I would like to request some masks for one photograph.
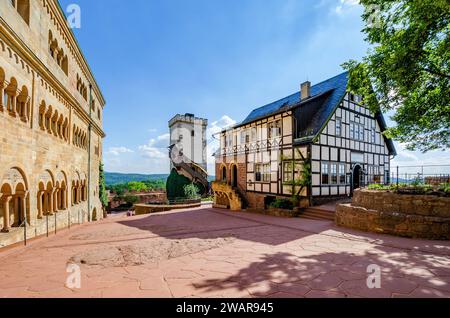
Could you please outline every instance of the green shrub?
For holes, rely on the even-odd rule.
[[[292,200],[288,199],[277,199],[269,205],[272,208],[280,209],[293,210],[294,206]]]
[[[166,185],[166,190],[168,199],[171,200],[176,198],[180,198],[185,196],[184,190],[184,186],[192,183],[191,182],[190,180],[184,176],[177,173],[176,169],[173,169],[167,180]]]
[[[131,195],[125,195],[124,198],[123,198],[127,205],[131,206],[135,204],[139,201],[139,198],[137,196]]]
[[[378,184],[372,184],[368,186],[368,189],[371,190],[380,191],[384,191],[393,190],[393,188],[392,187],[388,185]]]
[[[199,189],[195,184],[191,183],[189,184],[188,184],[183,187],[184,193],[184,197],[188,199],[197,199],[199,196]]]
[[[443,183],[445,184],[441,184],[439,188],[439,191],[446,192],[444,193],[450,194],[450,183]]]

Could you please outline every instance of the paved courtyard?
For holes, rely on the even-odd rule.
[[[235,213],[206,207],[201,209],[134,217],[116,216],[95,224],[88,224],[62,232],[49,238],[33,241],[26,247],[16,247],[0,251],[0,297],[6,297],[450,297],[450,242],[438,242],[406,239],[358,232],[335,227],[331,222],[299,219],[288,219],[244,213]],[[67,264],[79,264],[81,271],[81,289],[72,289],[65,287],[68,275]],[[367,288],[367,267],[373,263],[381,268],[381,289]]]

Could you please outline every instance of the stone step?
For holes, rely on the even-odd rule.
[[[318,220],[329,220],[334,221],[335,217],[335,212],[326,210],[322,210],[317,208],[307,208],[301,215],[301,217],[306,218]]]

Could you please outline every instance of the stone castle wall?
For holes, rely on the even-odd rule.
[[[357,190],[355,192],[352,204],[338,205],[336,213],[336,221],[337,225],[370,232],[390,234],[405,237],[450,240],[450,198],[430,195],[406,195],[387,192],[363,190]]]
[[[102,155],[102,141],[104,134],[102,127],[102,113],[105,102],[73,36],[65,23],[63,14],[59,9],[57,1],[30,0],[29,18],[25,20],[10,1],[0,1],[0,187],[0,231],[0,246],[22,239],[20,227],[27,218],[29,235],[41,235],[48,214],[52,221],[57,213],[57,228],[67,228],[70,214],[76,224],[79,215],[85,215],[85,220],[96,220],[102,218],[102,207],[99,197],[99,166]]]

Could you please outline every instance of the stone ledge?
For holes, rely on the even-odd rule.
[[[185,204],[171,205],[154,205],[138,204],[134,205],[136,215],[142,215],[161,212],[165,212],[175,210],[194,208],[201,207],[202,203],[200,202],[198,203]]]

